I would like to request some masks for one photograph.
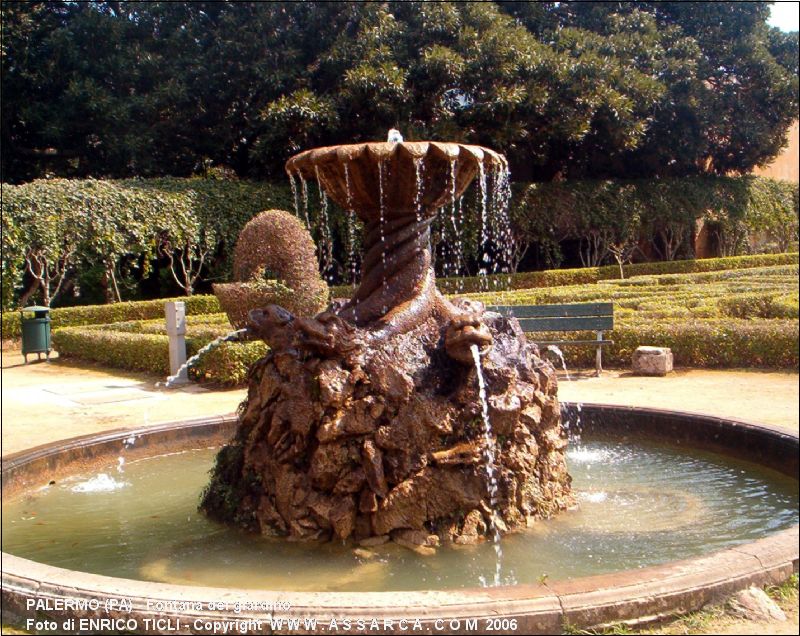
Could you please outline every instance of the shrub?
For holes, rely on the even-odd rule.
[[[795,253],[749,255],[673,261],[663,261],[631,264],[625,267],[625,276],[637,276],[653,274],[663,274],[692,273],[764,267],[775,265],[795,264],[799,262],[799,254]],[[619,269],[615,266],[605,266],[600,268],[599,280],[619,279]]]
[[[619,268],[615,266],[605,266],[573,269],[554,270],[490,276],[486,277],[444,278],[437,279],[437,286],[443,293],[454,294],[488,292],[495,290],[511,289],[515,290],[597,283],[604,280],[619,280]],[[625,266],[625,275],[636,279],[626,278],[623,284],[634,285],[642,285],[650,283],[641,281],[640,276],[708,272],[796,264],[800,261],[798,253],[789,254],[771,254],[688,260],[638,263]],[[352,287],[342,286],[331,289],[335,297],[349,297],[352,293]]]
[[[61,358],[75,357],[96,362],[116,368],[151,372],[166,377],[169,372],[168,336],[164,335],[148,334],[137,334],[86,327],[73,327],[53,330],[52,338],[53,346]]]
[[[248,314],[251,309],[264,307],[269,304],[277,304],[291,311],[294,307],[293,301],[296,297],[293,291],[278,281],[265,280],[265,281],[242,282],[213,284],[214,293],[232,325],[238,329],[247,327],[249,320]]]
[[[41,179],[20,185],[4,185],[2,202],[3,224],[3,249],[2,270],[4,282],[11,282],[17,275],[24,260],[45,259],[51,269],[57,262],[64,272],[86,267],[99,267],[113,283],[120,262],[125,259],[136,261],[142,258],[145,274],[157,253],[167,257],[177,283],[190,293],[202,267],[212,267],[216,276],[229,270],[225,255],[230,253],[241,228],[257,213],[267,208],[292,206],[288,185],[240,180],[158,178],[152,179],[99,180]],[[58,291],[43,281],[40,286],[45,297]],[[10,302],[4,286],[4,308]],[[210,262],[214,254],[220,257],[214,264]]]
[[[603,356],[604,364],[629,368],[634,350],[641,345],[663,346],[671,348],[676,366],[711,368],[717,367],[728,368],[742,367],[798,369],[800,355],[798,349],[798,322],[783,320],[759,320],[714,319],[703,321],[645,321],[634,323],[615,324],[614,330],[605,334],[616,344],[604,347]],[[595,350],[588,346],[572,347],[564,345],[563,350],[568,366],[593,366]],[[580,339],[580,334],[535,333],[528,336],[531,340]]]
[[[251,366],[268,352],[268,348],[264,341],[255,341],[226,343],[202,357],[190,370],[190,375],[197,380],[226,385],[240,385],[246,382],[248,372]]]
[[[235,327],[242,328],[248,324],[248,311],[272,303],[281,305],[291,312],[303,316],[313,316],[325,307],[328,297],[328,287],[319,274],[314,242],[309,232],[299,220],[289,213],[281,210],[269,210],[259,214],[245,225],[237,241],[234,253],[234,275],[238,282],[213,285],[214,292]],[[278,280],[265,280],[266,273]]]
[[[787,295],[781,296],[769,293],[751,293],[721,298],[718,303],[722,314],[729,317],[745,319],[753,318],[774,319],[785,319],[798,318],[797,294],[793,296]]]
[[[187,316],[220,312],[220,307],[216,297],[212,295],[196,295],[190,297],[170,298],[142,301],[116,303],[104,305],[92,305],[51,309],[52,328],[115,323],[123,321],[164,318],[164,303],[171,301],[183,301],[185,305]],[[2,339],[19,338],[21,331],[19,311],[2,313]]]
[[[525,242],[554,245],[567,238],[579,241],[582,262],[596,264],[608,259],[615,244],[641,236],[667,262],[688,251],[688,240],[698,219],[705,218],[717,233],[719,247],[723,254],[733,254],[752,249],[786,251],[798,240],[798,185],[793,183],[749,175],[738,177],[715,176],[630,180],[587,180],[516,184],[513,211],[516,231]],[[767,245],[754,245],[751,239],[757,235],[766,236]]]
[[[94,361],[116,368],[151,372],[166,378],[169,372],[168,337],[164,335],[126,331],[90,326],[86,327],[70,327],[58,329],[53,332],[53,345],[59,356],[67,358],[72,357]],[[250,366],[268,352],[267,346],[262,341],[225,343],[203,357],[188,370],[191,377],[203,381],[227,385],[244,384]],[[187,339],[187,354],[192,355],[215,336],[204,335]]]

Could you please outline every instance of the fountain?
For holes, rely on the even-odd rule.
[[[3,458],[3,621],[37,633],[396,633],[545,633],[645,623],[693,610],[744,587],[780,582],[798,568],[798,436],[753,424],[679,412],[558,403],[554,370],[525,339],[514,320],[486,312],[479,303],[444,299],[435,288],[427,241],[435,211],[451,206],[477,175],[483,203],[481,235],[501,244],[507,225],[491,208],[507,199],[507,171],[503,157],[475,145],[393,142],[318,149],[297,155],[287,163],[301,218],[308,218],[308,180],[314,178],[327,196],[366,224],[362,282],[352,298],[310,318],[272,305],[250,312],[248,335],[264,338],[272,350],[251,369],[247,401],[238,417],[212,417],[68,439]],[[560,411],[580,415],[580,445],[567,452]],[[197,512],[198,497],[205,484],[202,506],[208,515]]]
[[[363,276],[350,301],[313,317],[296,316],[274,304],[250,312],[250,329],[270,346],[270,353],[251,370],[247,402],[234,440],[221,451],[202,506],[211,516],[264,534],[298,540],[355,540],[367,545],[390,540],[425,554],[444,543],[469,544],[488,539],[497,544],[500,534],[524,527],[567,508],[574,503],[564,457],[566,437],[561,427],[553,367],[540,359],[535,345],[528,344],[516,321],[485,311],[481,304],[464,299],[449,301],[436,289],[430,254],[430,227],[440,207],[454,203],[478,174],[485,191],[487,174],[501,184],[508,169],[504,157],[488,149],[462,144],[400,141],[339,146],[308,151],[291,158],[286,165],[289,176],[317,180],[320,190],[344,209],[352,209],[365,224]]]

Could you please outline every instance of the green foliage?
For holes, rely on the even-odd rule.
[[[767,237],[771,251],[785,251],[798,240],[798,184],[750,176],[746,177],[715,177],[645,180],[586,181],[525,184],[517,187],[514,220],[517,230],[526,242],[557,243],[569,238],[580,241],[582,262],[588,265],[598,265],[612,253],[615,244],[644,239],[663,260],[672,260],[691,249],[688,243],[697,219],[706,219],[716,232],[723,257],[753,251],[759,246],[749,244],[761,234]]]
[[[168,339],[167,335],[143,334],[134,334],[90,327],[71,327],[54,330],[52,334],[53,347],[58,351],[60,357],[75,357],[85,360],[91,360],[115,368],[145,371],[165,376],[169,374],[169,355]]]
[[[249,369],[256,361],[268,353],[268,347],[261,341],[237,343],[223,343],[219,348],[215,349],[204,356],[190,370],[190,375],[200,381],[208,382],[225,385],[241,385],[245,383]]]
[[[206,164],[230,166],[239,176],[278,175],[288,154],[309,146],[382,138],[395,125],[409,138],[453,139],[488,144],[510,155],[514,172],[526,179],[682,176],[687,174],[745,172],[779,152],[798,104],[797,37],[768,29],[766,3],[691,3],[335,2],[254,3],[250,2],[99,2],[3,2],[2,144],[16,151],[2,155],[4,178],[17,182],[51,174],[69,176],[190,175]]]
[[[615,266],[596,267],[528,272],[506,275],[498,275],[485,277],[437,278],[437,287],[444,293],[453,294],[487,292],[493,290],[520,290],[575,285],[589,285],[602,281],[619,279],[619,269]],[[770,266],[798,264],[799,260],[798,252],[788,254],[770,254],[701,259],[636,263],[626,266],[626,275],[636,278],[625,282],[635,285],[644,284],[640,276],[661,274],[714,272],[720,270],[746,269]],[[352,288],[348,286],[331,287],[331,296],[343,298],[352,295]]]
[[[603,349],[606,364],[627,367],[636,348],[641,345],[667,346],[672,349],[676,366],[727,367],[798,368],[798,264],[794,264],[709,272],[648,275],[621,280],[606,280],[594,285],[581,285],[480,294],[475,297],[489,304],[546,304],[613,301],[615,309],[615,327],[605,335],[616,343]],[[592,366],[594,358],[593,347],[562,347],[568,364]],[[584,339],[587,333],[532,333],[531,338],[541,340]]]
[[[52,309],[50,313],[53,329],[64,327],[93,325],[117,323],[122,321],[156,319],[164,319],[164,303],[170,301],[181,301],[185,303],[186,315],[193,316],[220,312],[220,307],[215,295],[197,295],[186,298],[170,298],[147,301],[125,302],[106,305],[91,305]],[[19,312],[14,311],[2,313],[2,339],[18,338],[21,332]]]
[[[644,343],[671,347],[678,366],[798,368],[798,264],[796,255],[771,255],[697,261],[698,270],[688,274],[690,261],[654,264],[662,268],[682,266],[686,271],[672,274],[656,272],[623,280],[607,279],[596,283],[473,295],[487,304],[534,304],[613,301],[615,306],[615,328],[608,335],[616,344],[603,350],[608,365],[628,366],[634,349]],[[164,375],[168,374],[167,343],[161,301],[157,301],[158,318],[128,320],[112,324],[54,329],[54,346],[60,355],[80,357],[117,367],[144,370]],[[259,342],[225,343],[199,360],[189,373],[197,380],[229,385],[244,384],[249,367],[268,352],[265,344]],[[187,348],[190,355],[212,340],[230,331],[230,325],[213,297],[195,296],[187,300]],[[568,362],[573,365],[593,365],[594,349],[585,347],[563,348]],[[536,333],[532,339],[581,339],[586,334]],[[128,303],[128,315],[148,313],[153,303]],[[124,305],[98,306],[93,317],[97,319],[105,311]],[[773,264],[782,261],[791,262],[793,256],[793,264]],[[712,269],[735,266],[742,269]]]
[[[159,324],[163,324],[164,302],[180,300],[185,303],[190,326],[202,323],[228,324],[214,295],[196,295],[191,297],[60,308],[51,310],[52,328],[115,323],[154,319]],[[633,278],[618,282],[624,286],[651,284],[649,280],[641,280],[644,275],[713,272],[742,269],[745,276],[750,268],[798,264],[798,253],[788,254],[772,254],[722,258],[633,264],[626,268]],[[520,290],[575,285],[590,285],[577,291],[590,295],[598,293],[602,295],[607,291],[592,284],[602,280],[612,280],[619,277],[617,267],[607,267],[529,272],[499,277],[489,277],[489,288],[503,288],[510,278],[509,290]],[[476,293],[484,291],[482,278],[477,277],[458,279],[438,279],[437,284],[444,293]],[[2,313],[2,339],[18,338],[20,334],[19,311]],[[348,298],[354,289],[349,286],[331,287],[331,298]],[[556,298],[568,288],[541,292],[548,298]],[[737,272],[726,271],[718,274],[731,279]],[[495,296],[482,296],[492,302]]]
[[[644,344],[671,348],[676,366],[707,368],[748,368],[797,369],[800,364],[800,353],[798,349],[798,320],[747,320],[721,319],[701,321],[665,320],[657,322],[641,320],[635,322],[618,324],[607,336],[614,341],[614,345],[605,347],[603,354],[604,365],[629,367],[635,348]],[[568,366],[594,366],[594,348],[564,346],[563,350]],[[548,339],[555,335],[560,339],[581,339],[574,335],[537,333],[531,338]]]
[[[145,371],[166,377],[169,372],[168,338],[165,334],[132,332],[129,326],[103,325],[104,326],[68,327],[55,329],[52,336],[53,346],[62,358],[74,357],[98,362],[115,368]],[[189,371],[190,378],[223,385],[236,385],[244,383],[249,367],[269,351],[263,342],[226,343],[202,357]],[[187,340],[187,354],[192,355],[202,346],[219,334],[213,330],[196,330]]]
[[[798,294],[775,294],[759,292],[728,296],[719,300],[718,305],[721,313],[726,316],[745,319],[752,318],[763,318],[768,319],[776,318],[791,319],[798,319]]]
[[[180,179],[162,178],[149,180],[133,179],[116,181],[52,179],[35,181],[18,186],[6,185],[2,190],[4,290],[18,280],[23,262],[30,272],[39,274],[44,304],[49,304],[66,278],[94,266],[105,272],[112,299],[121,300],[118,281],[121,261],[142,265],[146,274],[152,260],[158,256],[168,257],[176,281],[189,295],[201,273],[223,276],[231,269],[228,259],[215,257],[231,251],[240,230],[255,214],[268,207],[291,207],[292,199],[288,187],[247,181],[204,178]],[[24,302],[35,288],[17,291]],[[7,309],[10,304],[10,293],[4,293],[3,300]]]

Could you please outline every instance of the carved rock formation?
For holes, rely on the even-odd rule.
[[[301,540],[387,536],[405,546],[411,540],[400,531],[412,530],[438,536],[442,542],[473,543],[485,536],[490,515],[481,451],[481,421],[475,368],[445,355],[441,325],[433,318],[375,348],[364,345],[364,335],[334,314],[323,314],[315,320],[296,318],[273,308],[254,315],[273,350],[251,370],[247,403],[235,438],[221,454],[203,505],[213,516],[236,521],[262,533]],[[496,436],[500,518],[509,530],[525,525],[531,519],[547,517],[572,503],[563,452],[566,441],[560,422],[553,367],[539,359],[536,347],[526,342],[516,320],[483,313],[482,325],[492,336],[493,346],[483,359],[491,419]]]

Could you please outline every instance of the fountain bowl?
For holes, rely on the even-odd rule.
[[[285,168],[290,177],[297,175],[306,180],[317,179],[329,197],[344,209],[356,210],[365,222],[377,218],[383,206],[387,222],[394,217],[417,213],[419,209],[434,210],[461,196],[472,180],[483,170],[488,174],[496,170],[508,169],[508,164],[504,156],[490,149],[480,146],[448,142],[413,141],[409,142],[377,142],[341,145],[311,149],[291,157],[287,162]]]
[[[374,620],[384,632],[399,631],[402,618],[410,631],[417,619],[424,633],[488,633],[559,633],[567,627],[586,629],[622,622],[635,626],[693,610],[748,586],[779,583],[798,570],[798,524],[757,540],[725,550],[650,567],[562,581],[545,580],[535,584],[438,591],[385,592],[294,592],[184,586],[109,577],[55,567],[4,553],[2,579],[3,623],[25,625],[25,619],[67,620],[92,617],[135,622],[140,633],[166,633],[179,625],[181,633],[208,633],[212,621],[263,620],[264,632],[285,633],[303,631],[303,620],[315,618],[326,628],[332,619],[353,621],[350,633],[375,633]],[[224,443],[236,426],[235,416],[204,418],[132,430],[112,431],[49,444],[4,457],[2,472],[4,497],[11,497],[35,490],[50,481],[112,464],[125,440],[135,434],[137,442],[126,452],[131,459]],[[581,408],[584,431],[596,430],[620,440],[636,435],[703,449],[767,466],[795,479],[798,473],[798,436],[759,425],[710,416],[669,411],[586,404]],[[249,603],[251,610],[234,612],[233,603]],[[299,629],[291,628],[289,618],[301,620]],[[282,617],[282,626],[277,628],[269,622]],[[118,605],[123,598],[129,605]]]

